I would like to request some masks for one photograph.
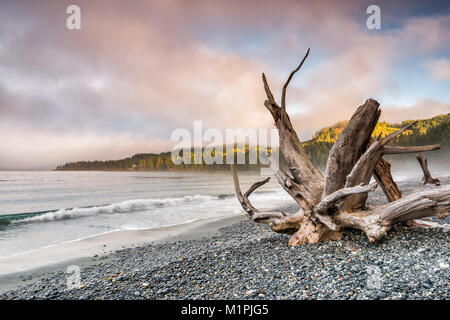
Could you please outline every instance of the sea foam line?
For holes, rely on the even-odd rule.
[[[209,201],[219,200],[219,197],[202,195],[196,195],[192,196],[187,196],[176,198],[152,199],[144,199],[128,200],[108,205],[88,207],[82,208],[62,209],[55,211],[48,212],[28,218],[19,219],[11,221],[11,223],[16,224],[34,222],[43,222],[91,216],[99,214],[104,214],[123,213],[147,210],[164,207],[181,206],[185,204],[199,203]]]

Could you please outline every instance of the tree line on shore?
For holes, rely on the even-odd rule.
[[[208,164],[204,162],[200,164],[195,164],[191,161],[192,164],[178,164],[173,163],[170,152],[157,153],[140,153],[127,158],[118,160],[96,161],[85,161],[71,162],[57,167],[56,170],[86,171],[93,170],[127,171],[132,170],[158,171],[175,170],[214,171],[229,170],[229,166],[225,164],[226,156],[225,151],[222,155],[223,159],[223,164]],[[419,120],[415,126],[401,135],[397,136],[391,143],[405,146],[435,144],[441,144],[441,153],[449,154],[450,146],[450,113],[436,116],[432,118]],[[337,138],[344,128],[348,121],[341,121],[329,127],[324,128],[316,132],[310,140],[303,142],[303,146],[308,156],[316,167],[324,169],[328,156],[330,150]],[[378,123],[373,133],[373,138],[383,137],[414,121],[415,120],[408,120],[398,124],[390,124],[386,122],[382,122]],[[234,148],[233,150],[235,158],[238,153],[245,153],[246,164],[240,165],[240,170],[249,170],[258,169],[263,166],[260,162],[258,156],[258,164],[249,164],[249,156],[251,152],[256,152],[258,155],[259,147],[246,146],[244,149]],[[190,155],[192,159],[199,156],[192,150]],[[398,159],[402,159],[401,155]]]

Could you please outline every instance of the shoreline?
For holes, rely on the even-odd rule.
[[[288,247],[288,235],[274,233],[267,225],[254,223],[242,213],[218,217],[202,219],[179,225],[154,229],[117,231],[11,258],[8,271],[4,265],[5,259],[0,260],[0,299],[79,299],[83,300],[176,299],[335,299],[362,300],[384,299],[388,300],[435,299],[446,300],[450,298],[450,281],[449,232],[435,229],[410,228],[397,224],[379,244],[370,243],[365,234],[357,230],[347,230],[341,240],[294,247]],[[69,274],[65,272],[70,264],[79,267],[81,287],[73,289],[67,286]],[[370,201],[375,203],[385,201],[380,190],[375,190]],[[282,212],[295,212],[296,207],[288,205],[279,208]],[[450,216],[441,220],[434,217],[433,221],[440,223],[450,223]],[[413,188],[412,184],[405,186],[405,192]],[[11,274],[11,266],[17,271]]]
[[[65,300],[133,300],[228,299],[237,299],[364,300],[414,300],[419,299],[448,300],[450,296],[450,259],[448,255],[449,233],[436,229],[408,228],[398,224],[383,241],[377,244],[370,243],[362,232],[355,230],[348,230],[342,239],[315,244],[293,247],[288,246],[289,236],[274,233],[267,226],[254,223],[242,215],[203,223],[185,233],[174,234],[149,244],[117,250],[109,254],[77,261],[80,273],[80,287],[71,288],[67,284],[70,275],[65,272],[67,265],[32,276],[26,274],[11,281],[10,288],[0,293],[0,299]]]
[[[199,239],[212,236],[219,233],[219,229],[247,219],[244,214],[233,214],[226,216],[199,219],[181,224],[151,229],[113,231],[87,237],[18,254],[11,256],[0,258],[0,293],[15,289],[22,285],[32,282],[50,273],[58,271],[65,271],[69,265],[77,265],[82,266],[94,263],[93,258],[108,256],[119,250],[154,244],[158,244]]]

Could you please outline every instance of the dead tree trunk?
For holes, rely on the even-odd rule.
[[[264,105],[270,112],[279,131],[279,142],[281,153],[287,162],[288,170],[284,170],[269,156],[270,163],[276,178],[285,191],[296,201],[300,208],[297,213],[292,214],[257,209],[249,202],[249,197],[254,190],[268,182],[269,178],[256,183],[250,187],[248,191],[242,194],[235,165],[231,165],[231,172],[233,177],[236,195],[248,217],[255,222],[267,224],[273,231],[292,235],[288,243],[292,246],[308,243],[314,243],[340,238],[344,228],[356,228],[365,232],[370,242],[376,242],[383,238],[395,223],[437,215],[442,217],[448,215],[450,206],[450,185],[438,187],[439,181],[431,177],[425,159],[420,155],[418,159],[424,173],[423,185],[433,184],[433,187],[424,187],[403,198],[391,175],[389,162],[383,159],[382,155],[428,151],[438,149],[440,145],[409,147],[387,146],[388,142],[416,124],[412,123],[381,139],[372,140],[371,136],[380,116],[379,103],[371,98],[358,108],[347,124],[330,151],[326,167],[325,176],[312,165],[305,152],[286,111],[286,90],[295,73],[301,68],[309,53],[309,49],[297,68],[292,71],[282,89],[281,106],[276,102],[263,73],[262,78],[267,98]],[[388,200],[388,204],[366,208],[367,193],[374,190],[380,185]],[[372,175],[376,182],[369,184]]]

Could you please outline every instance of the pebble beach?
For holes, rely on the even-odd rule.
[[[233,225],[219,229],[220,235],[199,239],[144,246],[120,250],[108,255],[93,258],[89,263],[81,267],[81,287],[77,289],[67,289],[67,274],[63,271],[57,271],[47,274],[36,281],[12,291],[4,292],[0,299],[304,299],[446,299],[450,298],[449,234],[438,229],[428,230],[416,228],[397,227],[382,243],[375,245],[369,243],[363,234],[357,231],[348,231],[342,240],[292,248],[287,245],[288,236],[274,234],[265,226],[241,219]]]
[[[449,232],[440,228],[427,229],[397,224],[381,243],[371,244],[363,233],[357,230],[347,230],[341,240],[293,247],[288,246],[289,236],[274,233],[267,226],[251,222],[242,214],[202,224],[178,236],[98,255],[70,263],[79,267],[80,273],[79,287],[67,287],[68,275],[64,266],[36,273],[23,273],[15,278],[13,288],[1,291],[0,299],[87,299],[91,300],[138,299],[315,299],[364,300],[431,299],[446,300],[450,298],[450,279]],[[384,202],[381,191],[377,190],[370,197],[371,204]],[[450,217],[439,219],[432,217],[435,222],[449,224]],[[416,184],[403,185],[408,193]],[[281,210],[296,211],[295,207],[288,205]]]

